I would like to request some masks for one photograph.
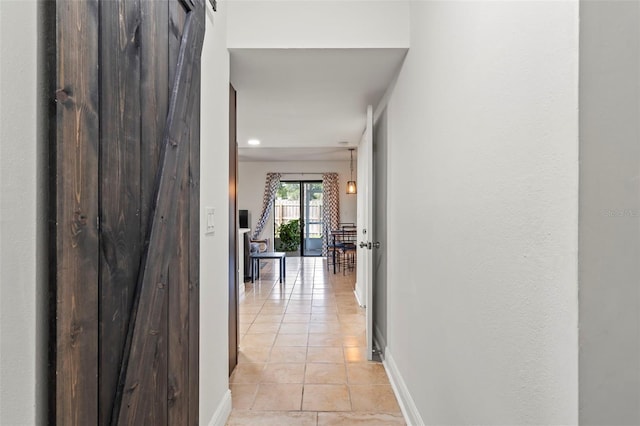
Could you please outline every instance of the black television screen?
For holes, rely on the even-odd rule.
[[[239,210],[239,228],[249,228],[249,214],[248,210]]]

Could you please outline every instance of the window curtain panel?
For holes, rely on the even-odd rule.
[[[280,182],[281,174],[277,173],[267,173],[263,198],[263,204],[260,218],[252,235],[252,239],[257,239],[262,232],[264,227],[266,224],[272,210],[278,188]]]
[[[322,252],[324,257],[328,255],[328,248],[331,231],[337,229],[339,225],[339,182],[337,173],[323,173],[323,219],[324,228],[323,233]]]

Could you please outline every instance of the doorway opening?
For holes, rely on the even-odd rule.
[[[279,251],[287,251],[283,243],[284,235],[280,235],[281,226],[297,220],[300,225],[299,245],[298,254],[303,257],[316,256],[322,256],[323,208],[323,184],[321,180],[305,181],[281,181],[278,188],[274,202],[273,212],[275,236],[275,248]]]

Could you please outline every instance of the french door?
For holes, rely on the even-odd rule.
[[[322,256],[323,204],[323,186],[322,181],[281,181],[274,202],[274,229],[276,238],[279,238],[279,229],[282,224],[299,219],[301,226],[299,249],[301,256]]]

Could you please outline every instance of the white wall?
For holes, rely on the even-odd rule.
[[[226,48],[226,2],[218,1],[218,11],[214,13],[207,1],[207,25],[202,57],[201,128],[201,211],[206,207],[215,207],[215,235],[204,235],[205,224],[201,222],[200,262],[200,424],[208,424],[214,416],[224,424],[225,415],[219,411],[224,409],[228,388],[228,251],[229,231],[228,227],[229,173],[228,165],[229,151],[229,54]]]
[[[315,172],[339,172],[340,198],[340,222],[356,222],[356,195],[346,195],[346,184],[349,179],[350,171],[349,161],[297,161],[275,162],[248,162],[240,161],[238,171],[238,209],[245,209],[250,211],[250,228],[254,230],[261,213],[266,173],[271,172],[304,172],[308,173]],[[321,174],[309,174],[299,175],[284,175],[281,180],[322,180]],[[271,215],[262,233],[263,238],[269,237],[273,243],[273,219]],[[354,159],[354,177],[356,172]]]
[[[424,423],[444,425],[483,424],[576,424],[578,420],[577,261],[578,207],[578,2],[414,1],[411,5],[411,46],[388,106],[389,151],[388,214],[388,354],[404,383]]]
[[[42,105],[37,100],[42,94],[39,84],[44,84],[38,77],[43,63],[39,60],[38,19],[39,6],[36,2],[0,1],[0,142],[0,391],[0,425],[29,425],[42,424],[46,419],[46,368],[47,356],[46,337],[47,333],[46,314],[47,297],[46,182],[43,172],[47,159],[42,126]]]
[[[579,265],[580,283],[580,425],[623,425],[640,424],[640,295],[639,291],[640,263],[640,120],[640,6],[638,2],[620,1],[592,2],[581,2],[580,19],[580,229]]]
[[[297,1],[293,0],[236,0],[228,2],[229,10],[228,48],[368,48],[389,48],[408,47],[409,39],[409,29],[407,25],[409,9],[408,2],[391,0],[364,1],[358,0],[340,0],[336,1],[318,0]]]

